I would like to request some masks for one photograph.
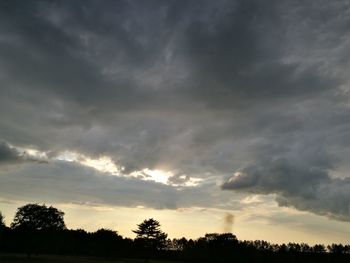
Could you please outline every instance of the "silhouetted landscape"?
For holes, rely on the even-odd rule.
[[[182,262],[350,262],[350,245],[334,244],[326,246],[319,244],[312,246],[304,243],[272,244],[264,240],[248,241],[238,240],[233,233],[208,233],[195,240],[183,238],[168,240],[167,234],[162,231],[160,222],[152,218],[143,220],[133,231],[136,235],[136,239],[124,238],[115,231],[108,229],[100,229],[94,232],[87,232],[82,229],[73,230],[67,229],[63,217],[65,213],[51,206],[32,204],[28,204],[19,208],[10,227],[6,227],[1,216],[0,255],[1,262],[21,262],[25,260],[31,262],[105,262],[102,260],[121,262],[147,262],[155,260],[157,262],[177,261]]]

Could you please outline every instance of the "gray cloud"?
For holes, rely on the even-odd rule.
[[[9,168],[12,168],[7,166],[17,165],[28,162],[36,162],[40,163],[45,162],[47,161],[42,157],[29,154],[25,151],[21,151],[11,146],[7,143],[3,141],[0,141],[0,166]]]
[[[226,190],[234,190],[262,194],[277,193],[276,201],[283,206],[292,206],[300,210],[312,211],[317,214],[324,215],[337,219],[350,221],[350,191],[350,182],[349,178],[340,179],[331,177],[328,170],[318,165],[314,166],[310,163],[303,164],[302,162],[293,163],[289,160],[285,159],[277,159],[275,160],[264,160],[264,163],[247,166],[226,181],[221,187]]]
[[[10,164],[17,163],[23,160],[22,157],[22,155],[16,150],[12,148],[7,144],[4,142],[0,142],[0,164]]]
[[[17,169],[9,169],[0,171],[1,184],[0,189],[2,198],[9,200],[25,201],[30,202],[49,202],[78,203],[96,205],[124,206],[131,207],[141,206],[159,209],[173,209],[190,207],[194,206],[201,207],[220,207],[230,209],[237,209],[241,206],[238,202],[239,196],[233,197],[229,194],[218,196],[211,183],[207,183],[199,187],[181,188],[176,188],[164,184],[141,180],[136,178],[128,178],[116,176],[96,171],[95,169],[86,167],[74,162],[56,161],[52,161],[45,164],[33,163],[28,163],[21,166]],[[234,199],[238,200],[230,204],[228,203]]]
[[[119,165],[124,166],[126,173],[145,168],[171,170],[184,177],[172,177],[173,182],[192,177],[211,178],[221,181],[235,171],[242,171],[242,176],[224,184],[225,188],[249,192],[276,193],[280,204],[348,220],[346,209],[348,174],[344,173],[350,150],[348,94],[348,82],[349,7],[345,0],[333,3],[282,1],[271,1],[267,4],[259,1],[150,1],[139,3],[128,1],[75,1],[8,1],[0,4],[0,139],[17,146],[36,148],[52,156],[62,151],[74,151],[91,156],[109,155]],[[215,184],[196,190],[206,192],[219,191]],[[117,181],[121,184],[139,184],[135,181]],[[159,192],[162,196],[172,189],[167,188]],[[130,205],[126,198],[118,204]],[[195,203],[194,192],[189,199]],[[176,207],[171,203],[160,206]],[[86,180],[95,186],[96,182]]]

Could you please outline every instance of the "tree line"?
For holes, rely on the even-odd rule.
[[[209,233],[195,240],[186,238],[170,239],[161,229],[160,223],[152,218],[142,221],[133,232],[137,235],[134,239],[123,237],[115,231],[102,228],[94,232],[88,232],[82,229],[73,230],[66,227],[64,220],[64,212],[50,206],[35,204],[28,204],[18,208],[13,221],[9,228],[5,225],[3,216],[0,212],[0,252],[15,253],[25,253],[29,257],[41,254],[49,254],[87,256],[96,256],[108,258],[143,258],[147,260],[152,259],[167,259],[194,262],[226,262],[231,261],[244,262],[350,262],[350,245],[334,244],[326,246],[319,244],[312,246],[304,243],[272,244],[266,241],[260,240],[253,241],[239,240],[231,233]]]

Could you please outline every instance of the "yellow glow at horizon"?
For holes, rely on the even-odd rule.
[[[100,228],[107,228],[118,231],[118,233],[125,237],[136,237],[132,230],[136,228],[139,223],[148,218],[154,218],[160,222],[162,230],[168,234],[170,238],[179,238],[183,237],[195,239],[209,233],[222,233],[224,230],[224,218],[227,212],[234,214],[235,218],[233,226],[233,233],[241,240],[265,240],[274,243],[299,242],[297,243],[305,242],[312,245],[319,243],[325,244],[340,243],[347,244],[349,233],[347,222],[333,221],[321,216],[317,216],[306,212],[302,212],[289,208],[278,207],[276,204],[274,207],[264,207],[264,204],[246,209],[242,211],[233,211],[211,208],[190,207],[173,210],[159,210],[143,207],[123,207],[92,205],[84,205],[61,203],[53,203],[49,204],[65,212],[65,221],[69,229],[84,229],[87,231],[95,231]],[[17,201],[6,202],[6,200],[0,200],[0,210],[5,216],[6,225],[9,225],[12,220],[17,208],[29,202]],[[284,215],[288,215],[293,221],[282,221],[278,224],[265,219],[269,210],[270,215],[277,212]],[[314,228],[308,229],[308,224],[314,225]]]

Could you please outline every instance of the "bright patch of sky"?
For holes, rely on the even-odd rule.
[[[180,180],[173,182],[170,179],[176,175],[176,173],[171,171],[166,171],[159,169],[152,169],[146,168],[128,173],[124,173],[124,167],[118,165],[113,161],[111,157],[107,156],[92,157],[76,152],[68,151],[64,151],[59,153],[52,158],[52,160],[56,160],[68,162],[75,162],[81,165],[89,167],[94,169],[102,173],[112,175],[114,176],[139,178],[137,179],[148,181],[152,181],[163,184],[168,185],[179,187],[193,187],[198,185],[204,180],[200,178],[190,177],[184,175],[180,175],[176,177]],[[43,160],[48,161],[49,159],[47,153],[31,148],[25,148],[21,147],[11,146],[18,151],[23,153],[23,154],[36,160]]]

